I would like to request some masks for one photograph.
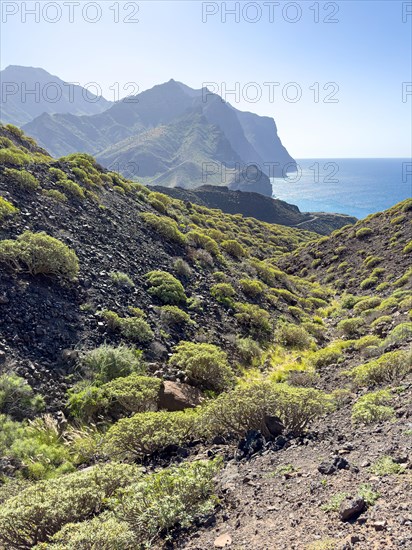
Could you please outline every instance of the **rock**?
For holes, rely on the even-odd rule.
[[[214,542],[214,547],[217,548],[225,548],[231,546],[232,542],[232,540],[231,536],[227,533],[225,533],[216,538]]]
[[[0,365],[5,363],[6,359],[6,353],[4,351],[0,350]]]
[[[158,404],[158,408],[170,411],[180,411],[189,408],[193,408],[201,404],[203,400],[203,396],[200,390],[191,386],[190,385],[174,381],[166,380],[163,384],[159,397]]]
[[[334,456],[332,461],[325,461],[321,463],[318,467],[319,472],[325,475],[330,475],[334,473],[340,469],[348,469],[349,465],[348,461],[342,457],[338,456]]]
[[[269,433],[272,437],[276,437],[282,434],[284,430],[284,426],[281,421],[280,417],[274,416],[266,415],[264,421],[267,429]]]
[[[342,521],[347,521],[356,517],[365,509],[365,502],[363,498],[359,497],[352,498],[348,497],[341,504],[339,511],[339,516]]]
[[[250,430],[246,433],[246,437],[239,442],[238,449],[236,456],[237,459],[240,460],[244,458],[249,458],[256,453],[262,450],[266,442],[263,436],[260,431],[254,430]]]
[[[377,531],[381,531],[385,529],[387,524],[386,520],[376,520],[371,523],[372,527]]]

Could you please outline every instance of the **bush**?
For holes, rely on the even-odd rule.
[[[357,230],[355,234],[358,239],[365,239],[371,235],[373,234],[373,232],[370,228],[364,227],[358,230]]]
[[[67,196],[63,193],[57,190],[53,189],[47,190],[43,189],[42,191],[43,195],[48,197],[54,200],[63,203],[68,201]]]
[[[181,277],[187,279],[189,278],[192,272],[192,271],[188,263],[181,258],[178,258],[174,263],[174,269],[177,274]]]
[[[141,361],[141,353],[132,348],[122,345],[115,347],[105,344],[97,348],[86,353],[81,360],[81,365],[96,377],[96,381],[100,383],[105,383],[117,378],[127,376],[133,373],[144,373],[144,367]]]
[[[317,351],[310,356],[309,361],[311,365],[316,368],[321,368],[332,364],[337,363],[342,356],[342,352],[340,348],[334,345],[321,349]]]
[[[239,286],[240,286],[245,295],[253,299],[257,298],[263,293],[264,289],[264,285],[260,281],[251,279],[241,279],[239,282]]]
[[[186,442],[195,434],[197,413],[192,410],[169,412],[165,411],[138,413],[129,418],[125,418],[118,421],[110,428],[105,436],[104,447],[110,456],[117,457],[133,457],[139,459],[165,448],[169,445],[180,445]]]
[[[0,223],[6,218],[15,215],[18,211],[18,209],[11,203],[2,197],[0,195]]]
[[[405,469],[405,467],[395,462],[390,456],[384,455],[373,464],[369,467],[369,471],[374,474],[380,476],[396,474],[402,473]]]
[[[143,543],[149,547],[156,538],[161,535],[163,540],[167,531],[177,524],[182,528],[187,528],[193,523],[196,517],[210,513],[218,500],[213,496],[214,484],[214,479],[221,466],[221,462],[218,458],[213,461],[198,461],[168,468],[146,477],[139,483],[133,485],[127,490],[116,511],[118,516],[127,521],[133,531],[136,538],[136,542]],[[133,548],[138,548],[136,544]]]
[[[132,279],[126,273],[120,272],[116,271],[118,272],[110,272],[109,275],[112,281],[117,285],[122,287],[131,288],[135,286],[135,285]]]
[[[360,283],[360,287],[362,290],[371,288],[375,286],[378,282],[378,280],[379,280],[377,276],[372,276],[365,279]]]
[[[20,170],[5,168],[4,171],[4,175],[6,178],[11,180],[14,184],[23,189],[31,191],[35,190],[39,187],[39,183],[37,179],[31,174],[25,170]]]
[[[147,377],[136,374],[132,374],[128,376],[114,379],[107,383],[101,386],[89,386],[83,389],[78,390],[75,386],[69,393],[69,400],[68,404],[72,414],[77,417],[83,420],[89,421],[98,417],[115,416],[147,411],[156,410],[159,395],[162,382],[160,379]]]
[[[172,327],[180,327],[187,324],[191,322],[190,316],[185,312],[176,306],[162,306],[160,309],[160,318],[162,323],[167,326]]]
[[[239,355],[243,363],[250,367],[254,363],[259,361],[263,353],[261,348],[257,342],[249,337],[245,338],[241,338],[237,337],[235,342],[236,348]]]
[[[10,164],[16,166],[21,166],[26,165],[30,163],[31,159],[30,155],[29,155],[16,147],[12,146],[14,147],[0,149],[0,164]]]
[[[233,300],[232,298],[236,295],[236,291],[230,283],[221,282],[214,285],[209,289],[213,297],[219,302],[228,306],[233,306]]]
[[[277,384],[266,381],[258,381],[245,386],[238,387],[228,393],[223,394],[206,406],[200,420],[203,431],[208,435],[212,437],[216,435],[242,437],[249,429],[259,430],[268,437],[269,433],[265,421],[266,416],[276,416],[280,417],[287,430],[296,434],[302,433],[312,420],[331,409],[331,402],[328,396],[321,391],[310,388],[302,388],[292,387],[285,384]]]
[[[272,327],[270,315],[267,311],[253,304],[246,304],[238,302],[235,305],[237,312],[235,316],[239,323],[251,337],[263,342],[268,340],[272,333]]]
[[[174,349],[174,353],[169,361],[170,365],[177,367],[185,373],[191,381],[204,389],[208,389],[216,391],[222,391],[233,385],[234,377],[227,360],[227,354],[215,345],[203,343],[180,342]]]
[[[302,350],[307,349],[310,345],[312,340],[306,330],[300,326],[290,323],[281,323],[277,328],[275,332],[275,338],[276,342],[283,346]]]
[[[186,240],[185,236],[181,233],[176,222],[169,218],[165,217],[161,217],[151,213],[142,213],[141,216],[145,223],[149,225],[162,237],[169,241],[174,242],[182,246],[185,244]]]
[[[412,322],[404,322],[406,323],[401,323],[394,328],[392,330],[387,337],[384,344],[389,344],[397,342],[402,343],[412,339]]]
[[[387,352],[377,359],[361,365],[352,369],[347,374],[353,378],[356,384],[370,386],[384,384],[389,384],[400,380],[409,373],[412,372],[412,353],[404,351]]]
[[[105,310],[101,313],[108,323],[109,327],[113,330],[119,330],[124,338],[132,342],[143,344],[150,342],[154,336],[149,324],[140,315],[126,318],[122,318],[114,312]]]
[[[359,398],[352,408],[352,421],[367,424],[379,421],[387,420],[393,418],[395,415],[395,410],[391,407],[387,406],[387,404],[392,398],[390,391],[384,390],[380,390],[380,391],[369,393]]]
[[[8,548],[30,548],[41,542],[46,541],[67,523],[80,521],[103,510],[107,504],[109,498],[115,495],[120,488],[128,485],[139,475],[139,471],[136,467],[124,464],[112,464],[101,467],[96,467],[85,472],[78,472],[66,475],[54,480],[42,481],[27,488],[14,497],[6,501],[0,510],[0,541]]]
[[[35,394],[33,390],[26,380],[16,374],[12,373],[10,374],[4,374],[0,376],[0,412],[20,418],[23,418],[39,412],[43,410],[45,405],[43,397],[39,394]]]
[[[152,271],[146,274],[146,278],[150,286],[149,291],[150,294],[156,297],[165,304],[176,305],[186,302],[187,298],[182,283],[169,273],[164,271]]]
[[[240,243],[239,243],[235,240],[226,240],[221,243],[221,246],[226,253],[233,257],[237,259],[247,256],[247,252]]]
[[[353,307],[353,310],[357,313],[359,313],[365,311],[369,309],[373,309],[379,306],[380,305],[382,300],[378,297],[368,297],[358,301]]]
[[[32,275],[38,275],[40,274],[51,275],[71,280],[75,279],[79,270],[79,265],[76,253],[60,241],[50,236],[43,232],[37,233],[26,231],[15,240],[6,240],[0,241],[0,262],[3,262],[16,271],[26,271]]]
[[[370,268],[374,267],[380,263],[382,262],[382,258],[376,256],[370,255],[363,262],[366,267]]]
[[[360,332],[366,321],[358,317],[353,318],[345,319],[340,321],[337,326],[338,331],[344,336],[349,337],[353,337],[357,336]]]
[[[412,239],[407,245],[406,244],[404,248],[403,249],[403,253],[408,253],[412,252]]]
[[[201,248],[205,250],[214,256],[219,256],[219,248],[217,242],[206,234],[194,230],[187,233],[186,237],[188,244],[197,248]]]

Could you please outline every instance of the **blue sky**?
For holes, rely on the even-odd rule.
[[[67,81],[81,83],[97,82],[107,99],[118,98],[117,89],[123,96],[126,83],[133,83],[129,90],[142,90],[173,78],[197,89],[209,82],[219,94],[237,88],[237,96],[227,93],[225,98],[237,108],[275,117],[282,142],[295,158],[330,157],[409,157],[411,153],[412,94],[402,99],[402,83],[411,82],[412,6],[410,2],[387,1],[299,2],[256,2],[148,1],[124,2],[115,0],[92,2],[84,0],[68,1],[59,14],[53,2],[19,2],[2,0],[1,69],[11,64],[41,67]],[[24,22],[24,7],[38,9],[39,20],[28,13]],[[225,21],[225,3],[227,10],[236,9],[238,21],[227,12]],[[324,102],[328,94],[334,102]],[[126,17],[139,22],[125,22]]]

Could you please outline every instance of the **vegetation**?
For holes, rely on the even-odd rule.
[[[392,418],[395,416],[395,412],[393,408],[387,405],[391,401],[392,397],[391,393],[387,390],[380,390],[375,392],[366,394],[358,399],[357,402],[353,405],[352,412],[352,421],[368,424],[379,421],[387,420]]]
[[[79,271],[79,265],[76,253],[60,241],[50,236],[43,232],[39,233],[34,233],[26,231],[14,240],[6,240],[0,241],[0,261],[6,264],[12,269],[16,271],[24,271],[34,276],[42,274],[56,276],[63,279],[74,280]]]
[[[14,215],[17,214],[18,210],[14,205],[2,197],[0,195],[0,223],[5,219]]]
[[[4,176],[8,179],[14,184],[23,189],[30,191],[34,191],[39,187],[39,183],[37,179],[30,173],[26,170],[21,170],[6,168],[4,171]]]
[[[148,290],[150,294],[156,297],[165,304],[177,305],[186,302],[187,298],[182,283],[169,273],[164,271],[152,271],[146,274],[146,278],[150,286]]]

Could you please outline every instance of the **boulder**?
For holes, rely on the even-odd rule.
[[[158,403],[158,408],[161,409],[171,411],[180,411],[189,408],[193,408],[201,404],[203,400],[202,391],[187,384],[168,380],[169,381],[164,381],[163,386],[160,392]]]
[[[264,420],[265,424],[266,427],[271,437],[276,437],[282,434],[284,430],[284,426],[281,421],[280,417],[274,416],[266,415]]]

